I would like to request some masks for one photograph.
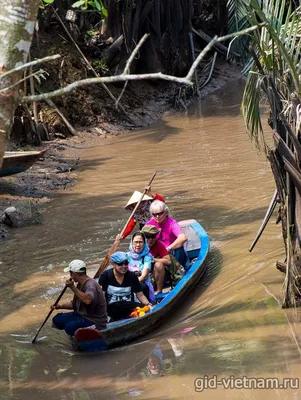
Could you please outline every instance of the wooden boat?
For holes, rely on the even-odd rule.
[[[203,228],[196,220],[191,219],[189,220],[181,221],[180,224],[188,239],[186,247],[191,263],[184,276],[172,289],[157,296],[160,303],[156,305],[148,312],[144,315],[137,318],[131,318],[113,322],[108,324],[106,329],[99,332],[95,329],[87,328],[81,328],[76,331],[74,341],[78,349],[86,351],[103,351],[113,347],[127,343],[149,332],[159,325],[162,320],[165,320],[175,307],[184,300],[186,296],[197,283],[205,271],[206,267],[205,261],[209,251],[209,238],[206,232]]]
[[[9,152],[11,151],[5,152],[3,159],[2,167],[0,169],[0,177],[4,177],[26,171],[40,158],[41,158],[48,149],[44,149],[40,151]]]

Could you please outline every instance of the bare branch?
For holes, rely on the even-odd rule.
[[[93,78],[89,78],[74,82],[61,89],[35,96],[26,96],[21,99],[22,102],[40,101],[45,99],[63,95],[68,93],[73,90],[80,87],[92,84],[103,83],[112,83],[124,81],[145,80],[161,79],[178,83],[189,85],[193,85],[193,82],[189,81],[185,78],[181,78],[160,73],[123,75],[119,75],[108,77]]]
[[[265,25],[266,24],[259,24],[235,33],[223,36],[218,38],[214,37],[212,41],[206,46],[193,63],[186,77],[177,77],[161,73],[137,74],[127,74],[125,73],[128,69],[135,55],[148,36],[144,35],[135,48],[126,65],[124,72],[120,75],[104,77],[89,78],[74,82],[61,89],[39,95],[31,96],[26,96],[21,99],[22,102],[38,101],[67,94],[71,91],[80,87],[92,84],[114,83],[123,81],[146,80],[151,80],[160,79],[168,81],[191,86],[193,85],[192,78],[197,67],[204,57],[216,43],[224,41],[236,36],[244,35]]]
[[[122,90],[117,100],[116,101],[115,106],[117,107],[119,102],[121,99],[126,89],[128,82],[129,81],[126,81]]]
[[[130,71],[130,66],[138,51],[149,36],[149,34],[144,34],[133,51],[130,57],[127,62],[123,72],[122,75],[128,74]]]
[[[35,65],[50,61],[57,59],[61,57],[61,55],[57,54],[56,55],[48,56],[41,59],[39,59],[23,64],[0,75],[0,80],[9,75],[13,73],[18,72],[27,68],[31,66],[35,66]]]
[[[263,24],[256,25],[245,29],[241,31],[230,34],[220,37],[215,36],[202,51],[198,56],[192,65],[186,77],[188,79],[186,80],[191,80],[195,70],[200,62],[204,57],[211,49],[215,44],[220,42],[225,41],[234,37],[239,36],[245,35],[261,27],[265,26],[264,22]]]
[[[32,74],[25,77],[21,79],[12,85],[11,85],[0,90],[0,93],[2,93],[13,88],[13,87],[18,86],[21,82],[25,81],[30,78],[32,77],[39,76],[39,72],[41,71],[39,71],[32,73]]]
[[[95,77],[99,77],[99,75],[85,56],[74,39],[72,35],[69,31],[56,10],[52,5],[51,7],[58,20],[62,26],[69,38],[72,42],[84,61],[88,69],[92,71],[95,76]],[[122,113],[123,112],[130,122],[132,122],[132,119],[123,107],[115,97],[108,87],[102,82],[100,81],[101,84],[103,88],[107,93],[111,99],[115,102],[115,106],[121,109]]]
[[[136,54],[141,47],[145,40],[148,38],[149,34],[144,34],[143,36],[138,43],[127,62],[123,72],[121,75],[123,75],[129,73],[130,73],[130,66]],[[115,103],[116,108],[117,107],[126,89],[128,82],[129,81],[126,81],[122,90],[118,98]]]

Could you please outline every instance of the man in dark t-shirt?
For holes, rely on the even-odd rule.
[[[68,335],[73,336],[77,329],[89,327],[95,325],[96,329],[100,330],[106,328],[107,316],[106,303],[103,291],[101,289],[95,280],[86,275],[86,264],[81,260],[73,260],[64,271],[70,273],[70,279],[65,282],[66,286],[70,288],[74,294],[73,300],[62,304],[53,304],[50,309],[66,309],[73,310],[73,312],[61,313],[57,314],[52,320],[53,326],[59,329],[64,329]],[[73,285],[76,281],[77,286]]]
[[[147,305],[151,306],[148,300],[143,293],[139,280],[135,273],[128,270],[128,261],[126,253],[118,251],[112,254],[110,258],[113,268],[103,272],[99,279],[99,284],[104,292],[107,302],[107,310],[108,314],[113,320],[117,320],[128,317],[135,307],[140,306]]]

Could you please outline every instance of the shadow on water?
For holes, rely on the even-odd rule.
[[[102,157],[98,158],[94,156],[93,159],[85,159],[85,160],[80,162],[80,169],[83,170],[87,171],[90,170],[94,170],[98,168],[101,165],[106,163],[106,161],[111,160],[111,157]]]
[[[151,143],[155,143],[162,144],[162,142],[170,136],[172,135],[176,135],[181,133],[181,129],[172,125],[166,120],[161,120],[159,126],[160,126],[159,133],[156,124],[151,128],[153,129],[148,129],[148,132],[144,133],[142,133],[144,139]],[[133,142],[137,140],[133,136],[132,140]]]
[[[160,332],[158,328],[134,344],[115,350],[111,350],[101,354],[88,354],[79,353],[72,357],[66,357],[66,354],[60,352],[60,346],[50,346],[55,352],[49,350],[49,343],[45,349],[43,342],[33,345],[30,343],[16,348],[12,345],[5,349],[3,349],[2,356],[8,359],[4,360],[2,366],[11,364],[18,378],[14,377],[14,381],[13,386],[17,387],[19,395],[24,391],[24,394],[30,391],[34,400],[36,395],[43,389],[43,397],[46,399],[53,394],[53,377],[55,380],[56,392],[65,395],[71,391],[73,394],[72,383],[73,379],[78,388],[78,379],[80,375],[80,380],[87,380],[87,384],[82,386],[82,390],[89,391],[95,384],[94,380],[98,382],[97,386],[100,386],[99,378],[104,379],[114,379],[116,374],[121,375],[127,370],[132,370],[133,366],[129,365],[128,358],[121,355],[124,350],[131,353],[131,360],[134,355],[135,360],[149,357],[149,353],[153,353],[151,349],[155,341],[154,336]],[[208,288],[221,269],[222,257],[220,253],[217,249],[213,249],[210,253],[206,262],[208,266],[200,283],[194,290],[189,293],[189,297],[181,304],[177,308],[177,315],[181,314],[183,315],[197,297],[201,296]],[[168,329],[172,329],[172,321],[175,317],[170,318],[160,326],[160,330]],[[77,389],[75,389],[75,399],[81,398]],[[16,371],[22,364],[22,374]],[[105,384],[101,394],[105,396],[106,390]],[[109,357],[109,366],[103,367]],[[135,351],[138,345],[140,352]],[[112,388],[109,386],[107,390],[110,392]],[[51,391],[46,390],[48,385]],[[5,377],[5,370],[2,376]],[[83,366],[88,363],[88,367]],[[9,382],[11,378],[7,376]],[[110,398],[110,397],[99,397],[102,398]]]
[[[31,226],[15,231],[9,243],[2,247],[1,261],[5,267],[0,269],[2,333],[0,340],[0,391],[4,398],[40,400],[74,400],[125,399],[135,396],[147,399],[189,399],[194,397],[194,378],[207,374],[256,374],[262,375],[292,374],[300,361],[298,350],[284,314],[263,286],[269,290],[282,280],[268,267],[279,255],[279,232],[269,225],[259,245],[264,249],[251,255],[244,250],[253,238],[251,232],[263,218],[266,204],[274,189],[270,172],[266,164],[250,151],[249,141],[243,137],[245,129],[239,117],[240,84],[233,83],[225,89],[203,98],[203,103],[190,106],[187,113],[168,117],[167,121],[142,131],[129,134],[83,152],[82,168],[90,170],[73,191],[59,195],[59,200],[45,206],[45,223],[35,231]],[[72,258],[81,258],[95,266],[91,260],[102,259],[129,216],[123,208],[136,184],[139,191],[144,188],[146,172],[149,176],[155,168],[163,172],[158,178],[154,189],[165,195],[176,219],[180,220],[192,216],[202,224],[212,239],[212,245],[207,262],[208,268],[202,280],[185,298],[179,308],[154,332],[129,345],[100,354],[92,355],[74,353],[64,333],[53,330],[48,322],[42,335],[48,336],[36,345],[17,343],[10,333],[34,333],[47,314],[49,304],[58,294],[64,282],[63,268]],[[212,392],[212,398],[246,398],[262,400],[265,396],[254,397],[253,393],[232,392]],[[150,363],[158,365],[158,354],[162,354],[161,374],[149,374]],[[194,328],[186,334],[178,334],[187,328]],[[123,250],[127,250],[128,240],[121,245]]]
[[[240,106],[242,98],[243,91],[245,86],[245,79],[240,79],[232,85],[230,84],[223,88],[217,90],[212,94],[210,94],[210,102],[203,101],[206,95],[202,95],[201,100],[192,104],[188,110],[188,115],[194,115],[200,117],[211,117],[213,116],[217,118],[224,116],[235,117],[240,115]]]
[[[242,237],[246,235],[246,231],[227,233],[215,233],[220,227],[231,226],[239,224],[246,224],[252,221],[261,219],[265,210],[262,206],[246,212],[225,207],[211,207],[207,206],[198,208],[195,207],[193,199],[185,199],[186,211],[184,217],[187,215],[187,209],[193,209],[194,215],[201,215],[205,220],[207,229],[216,240],[221,241]],[[29,286],[24,290],[18,293],[14,291],[13,286],[28,280],[32,274],[41,271],[33,264],[31,269],[25,268],[21,275],[16,272],[20,266],[15,263],[7,263],[7,268],[1,275],[0,282],[2,286],[2,293],[15,303],[14,312],[23,306],[23,299],[26,294],[26,301],[31,302],[50,285],[46,278],[40,283],[38,288]],[[72,243],[81,240],[81,231],[80,227],[76,228],[76,222],[73,218],[73,210],[76,208],[83,220],[90,220],[90,209],[86,205],[86,199],[75,196],[70,193],[64,193],[64,201],[69,204],[66,212],[66,216],[70,213],[70,218],[66,218],[64,225],[55,226],[54,246],[67,246]],[[126,198],[132,193],[127,191],[112,195],[91,196],[88,203],[93,204],[94,213],[102,212],[104,206],[108,212],[102,216],[102,222],[103,226],[108,226],[108,221],[112,220],[112,213],[114,213],[117,221],[112,230],[112,234],[102,241],[99,253],[95,252],[92,258],[103,257],[112,245],[113,239],[120,230],[126,220],[128,214],[122,210],[116,210],[111,206],[122,196]],[[45,247],[48,247],[48,229],[54,231],[52,224],[42,233],[41,240],[45,242]],[[93,234],[99,231],[99,222],[95,220],[90,222],[90,229]],[[11,309],[7,308],[1,310],[2,318],[10,313]],[[33,256],[36,244],[32,243],[32,249],[28,242],[28,250]],[[183,196],[186,191],[175,191],[171,196]],[[80,258],[78,250],[67,258]],[[127,249],[129,238],[120,246],[123,250]],[[213,249],[210,257],[217,258],[217,250]],[[64,233],[69,232],[75,230],[74,236],[70,237]],[[214,262],[214,268],[221,264],[221,260]],[[25,258],[24,262],[31,262],[31,260]],[[177,213],[178,219],[182,217],[180,213]],[[61,265],[59,272],[63,271]],[[48,279],[51,280],[51,274]]]

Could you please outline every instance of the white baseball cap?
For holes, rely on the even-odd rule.
[[[71,271],[76,273],[79,272],[85,272],[86,270],[86,265],[84,261],[80,260],[74,260],[70,262],[68,267],[64,269],[64,272],[69,272]]]

